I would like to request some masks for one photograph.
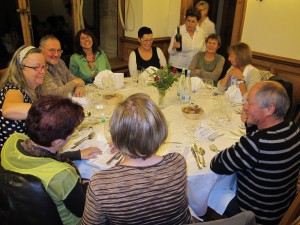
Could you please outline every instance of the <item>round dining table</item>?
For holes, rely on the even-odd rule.
[[[191,103],[195,104],[202,108],[204,113],[198,120],[192,120],[185,118],[182,109],[187,103],[183,104],[177,97],[177,89],[176,84],[167,91],[164,108],[161,109],[166,118],[168,124],[169,134],[165,142],[158,151],[157,155],[163,155],[172,152],[177,152],[181,154],[185,157],[187,164],[187,196],[190,208],[199,216],[204,216],[209,206],[221,215],[230,201],[235,196],[236,184],[236,179],[235,174],[229,175],[219,175],[211,171],[210,166],[211,159],[220,151],[238,142],[240,137],[245,131],[242,123],[240,117],[242,106],[228,102],[226,96],[215,89],[206,89],[204,85],[198,83],[197,87],[193,87],[193,91],[191,97]],[[85,86],[86,90],[86,97],[82,99],[73,99],[84,106],[86,117],[83,122],[74,133],[63,151],[76,150],[94,146],[99,147],[104,152],[96,158],[88,160],[79,160],[75,162],[81,174],[82,178],[89,179],[98,171],[106,169],[115,165],[119,159],[112,160],[108,165],[107,162],[115,155],[110,153],[110,148],[107,142],[108,121],[117,103],[115,100],[111,102],[103,97],[109,90],[102,90],[93,85]],[[157,104],[158,100],[158,92],[156,88],[143,83],[144,84],[133,83],[131,78],[124,78],[124,87],[111,91],[124,99],[132,94],[140,92],[147,93]],[[199,149],[200,147],[204,150],[204,163],[197,165],[196,159],[191,149],[195,147],[195,143]],[[92,139],[88,139],[74,148],[74,143],[87,136],[92,132],[96,132]],[[203,160],[202,155],[199,155],[200,160]]]

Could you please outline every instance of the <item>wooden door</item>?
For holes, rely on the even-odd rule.
[[[18,7],[17,12],[19,12],[22,29],[24,44],[28,45],[32,45],[33,43],[33,37],[32,22],[31,18],[30,5],[29,0],[18,0]]]

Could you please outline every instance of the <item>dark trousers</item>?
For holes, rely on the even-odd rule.
[[[223,214],[224,216],[231,217],[241,212],[238,206],[238,203],[236,195],[229,203]]]

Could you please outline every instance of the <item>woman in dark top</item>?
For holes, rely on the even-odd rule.
[[[164,55],[161,49],[157,47],[153,47],[152,45],[153,41],[153,34],[151,29],[147,27],[141,27],[138,32],[138,39],[140,43],[140,46],[136,49],[130,53],[129,60],[129,66],[128,64],[130,74],[131,76],[136,73],[137,70],[147,69],[149,66],[153,66],[159,68],[166,65],[166,60]]]

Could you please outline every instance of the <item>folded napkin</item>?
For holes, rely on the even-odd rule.
[[[199,90],[199,89],[204,87],[204,82],[198,77],[191,77],[192,91],[195,92]]]
[[[109,70],[105,70],[100,72],[96,75],[94,82],[95,85],[101,89],[105,89],[104,81],[108,79],[109,79],[115,84],[115,88],[118,89],[122,88],[124,85],[124,74],[122,73],[113,73],[113,72]]]
[[[225,94],[229,100],[230,102],[237,103],[241,103],[242,105],[243,101],[243,98],[240,91],[239,87],[236,85],[231,85],[225,92]]]
[[[88,100],[84,97],[72,97],[72,101],[73,101],[83,106],[88,104]]]
[[[153,82],[153,77],[150,77],[148,76],[158,70],[158,68],[151,66],[149,67],[143,71],[140,75],[141,78],[142,76],[142,78],[146,83]]]

